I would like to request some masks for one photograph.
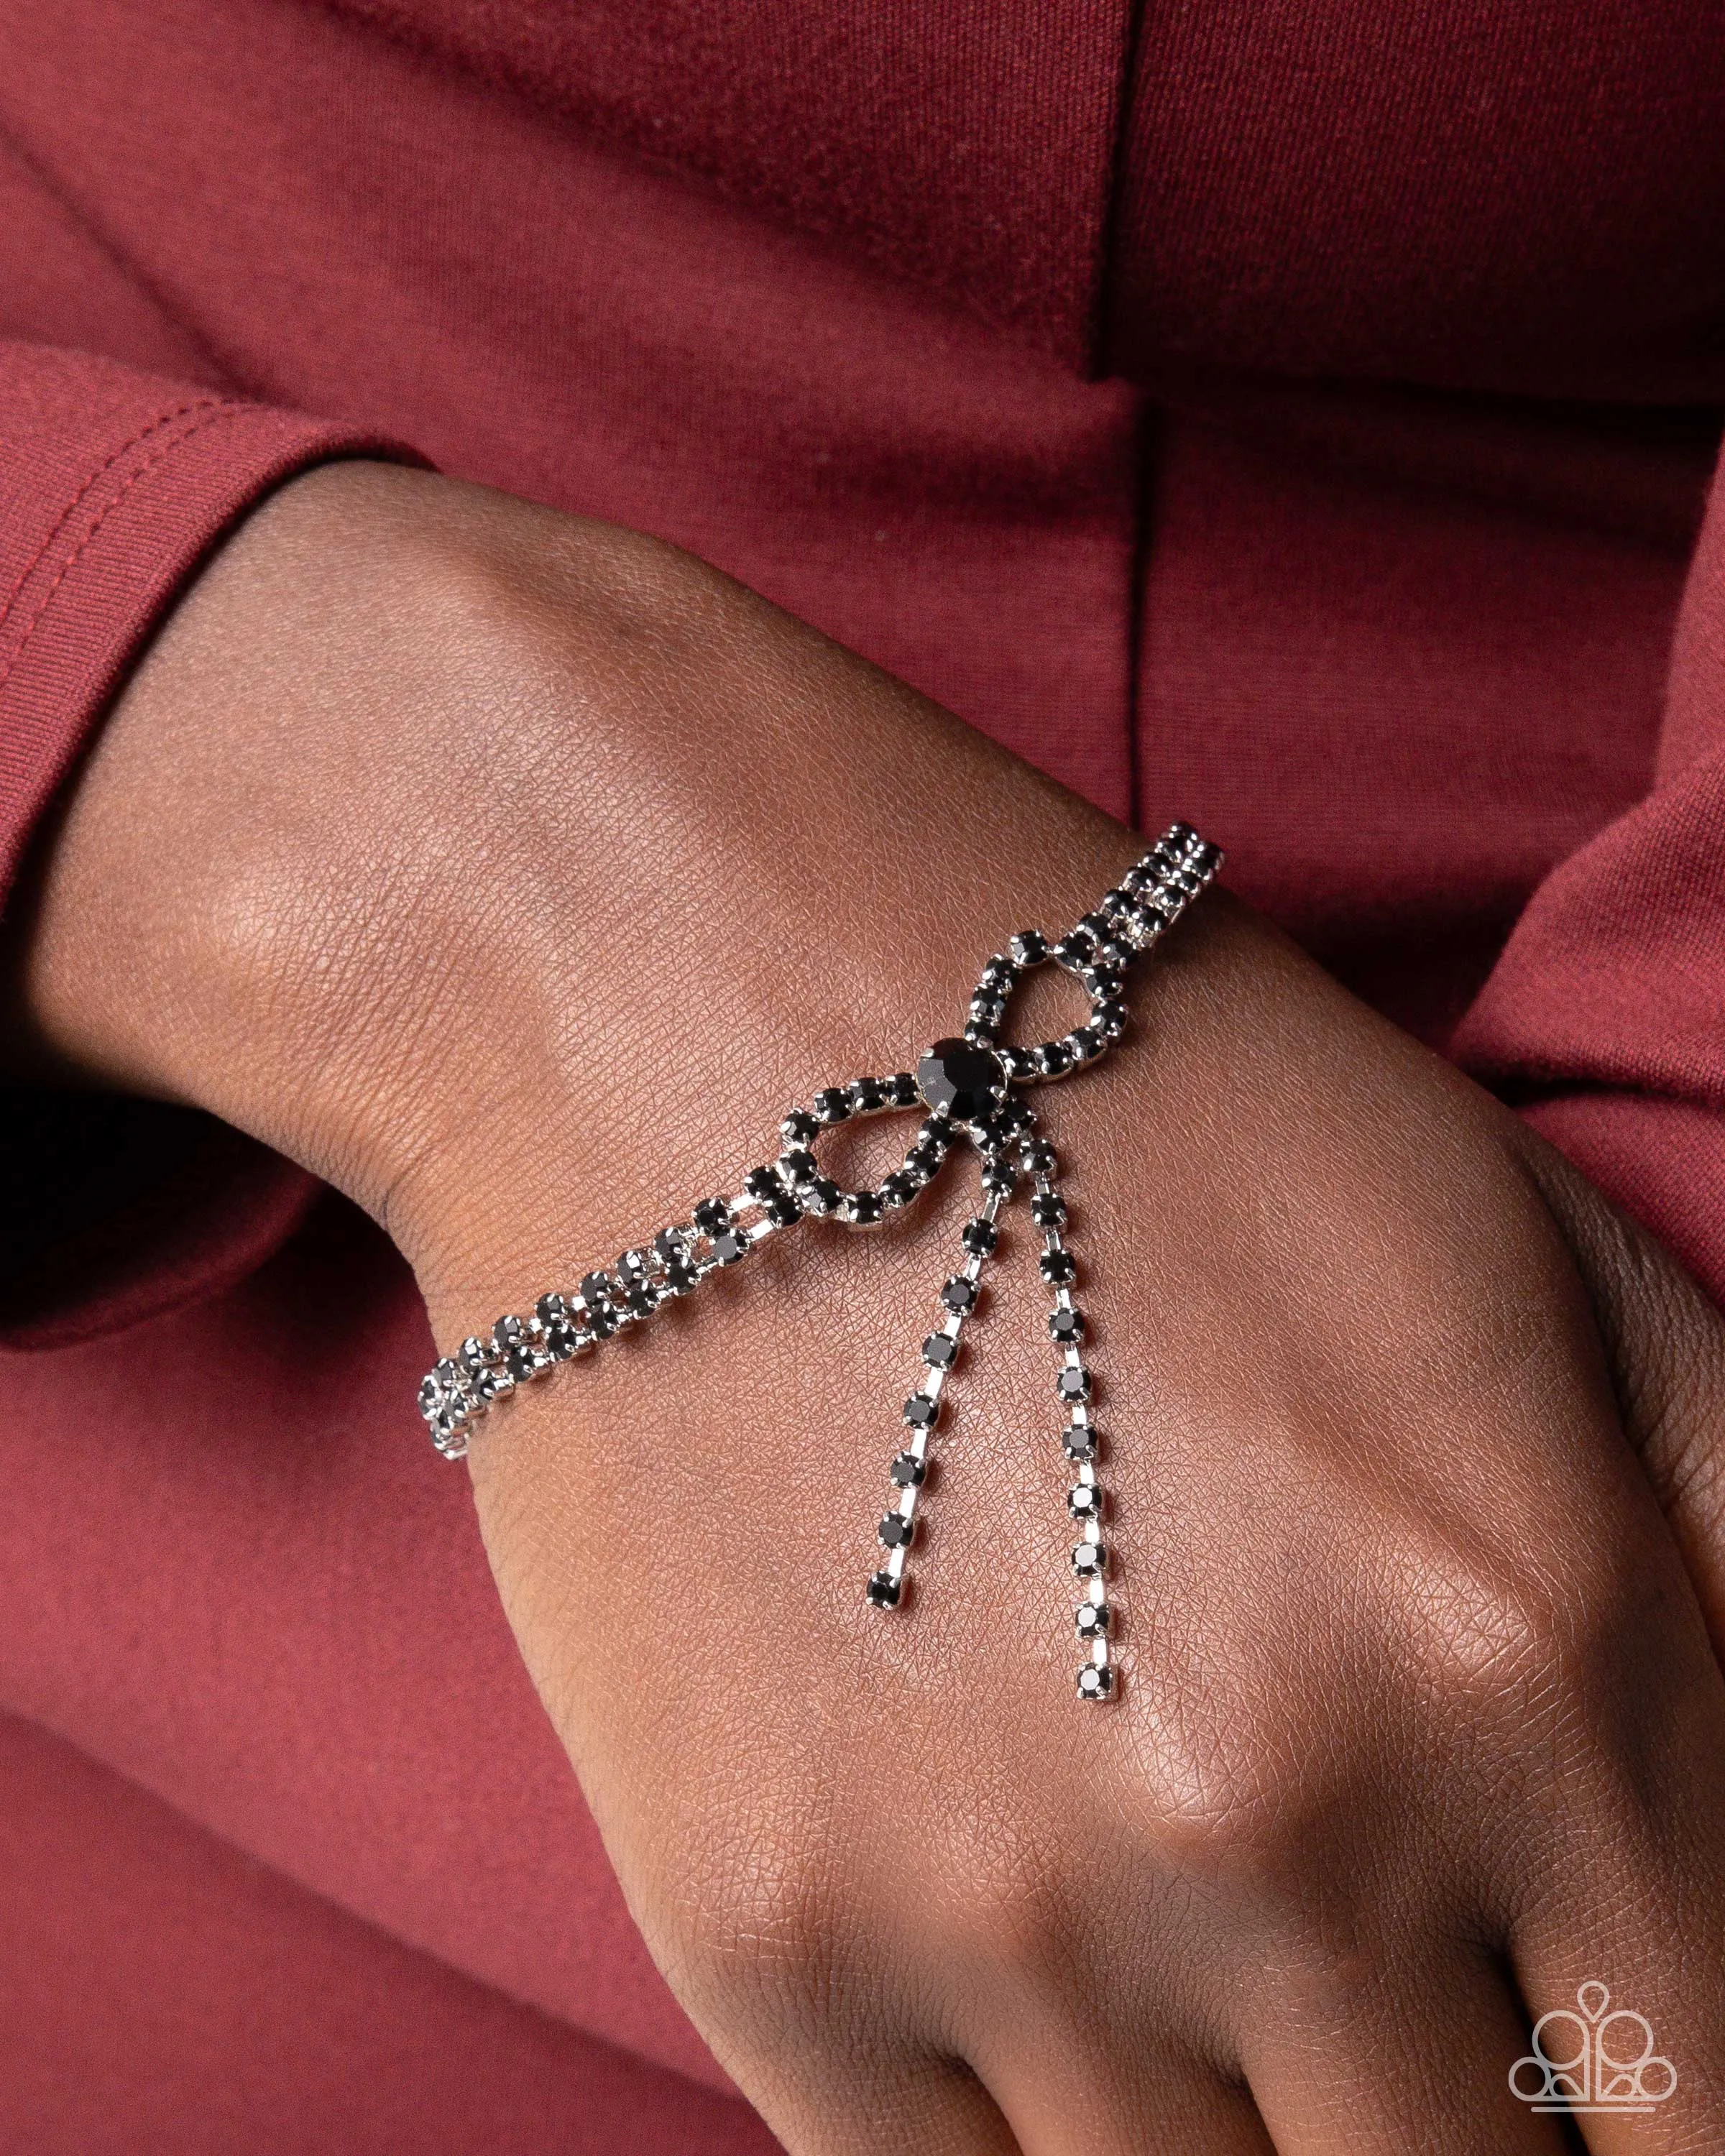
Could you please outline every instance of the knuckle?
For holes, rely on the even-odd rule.
[[[1137,1718],[1132,1727],[1133,1775],[1131,1808],[1138,1833],[1168,1872],[1262,1901],[1277,1902],[1297,1893],[1306,1838],[1302,1825],[1330,1774],[1322,1758],[1312,1758],[1312,1732],[1302,1736],[1291,1726],[1286,1708],[1263,1691],[1189,1682],[1160,1700],[1154,1717]]]
[[[695,2013],[729,2028],[819,2023],[829,2018],[840,1988],[837,1979],[847,1940],[841,1866],[824,1839],[790,1828],[777,1815],[737,1817],[680,1837],[676,1864],[653,1869],[676,1883],[651,1916],[650,1929],[656,1953],[680,1996]]]
[[[1428,1685],[1439,1702],[1459,1698],[1476,1703],[1523,1690],[1535,1673],[1548,1671],[1563,1630],[1563,1599],[1549,1574],[1522,1563],[1494,1563],[1488,1552],[1423,1538],[1401,1538],[1384,1555],[1375,1585],[1393,1658],[1412,1682]]]

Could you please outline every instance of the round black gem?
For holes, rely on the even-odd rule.
[[[878,1224],[883,1215],[883,1207],[880,1197],[873,1192],[859,1192],[852,1194],[850,1202],[850,1217],[854,1225],[868,1226]]]
[[[1011,1196],[1017,1185],[1016,1172],[1003,1158],[997,1156],[988,1162],[983,1173],[982,1183],[985,1194],[1007,1198]]]
[[[651,1314],[662,1297],[656,1284],[644,1281],[629,1286],[624,1291],[624,1306],[633,1317],[643,1318]]]
[[[608,1306],[589,1306],[587,1317],[587,1328],[597,1341],[610,1338],[618,1329],[618,1320]]]
[[[978,993],[1002,995],[1012,988],[1018,978],[1019,967],[1008,955],[997,953],[990,957],[984,968],[978,983]]]
[[[935,1041],[919,1059],[916,1080],[922,1096],[931,1109],[945,1111],[955,1120],[966,1123],[978,1119],[997,1106],[1006,1086],[1006,1073],[1000,1057],[990,1049],[953,1037]]]
[[[1117,1039],[1125,1028],[1127,1015],[1125,1004],[1118,998],[1111,998],[1096,1005],[1091,1013],[1091,1026],[1110,1040]]]
[[[1053,1145],[1046,1140],[1039,1138],[1026,1144],[1021,1153],[1021,1163],[1026,1173],[1039,1176],[1050,1176],[1058,1171],[1058,1155]]]
[[[1106,938],[1110,929],[1110,923],[1104,911],[1098,911],[1082,916],[1077,924],[1077,929],[1087,934],[1093,941],[1100,942]]]
[[[622,1253],[616,1261],[614,1271],[626,1288],[638,1285],[646,1278],[651,1269],[651,1262],[647,1254],[638,1249],[631,1249]]]
[[[826,1214],[834,1211],[841,1201],[842,1194],[838,1184],[829,1178],[816,1174],[802,1190],[801,1198],[805,1209],[812,1214]]]
[[[843,1122],[851,1112],[851,1104],[849,1094],[845,1088],[830,1087],[816,1093],[813,1105],[814,1113],[820,1126],[829,1126]]]
[[[888,1548],[907,1548],[914,1537],[915,1521],[896,1512],[890,1512],[882,1518],[877,1532],[880,1542]]]
[[[1063,1445],[1067,1455],[1077,1462],[1093,1461],[1096,1456],[1097,1445],[1097,1433],[1094,1424],[1071,1424],[1063,1431]]]
[[[1019,967],[1031,967],[1039,965],[1048,957],[1049,948],[1046,938],[1039,932],[1031,930],[1019,933],[1011,938],[1009,948],[1012,957]]]
[[[1074,1546],[1070,1552],[1070,1562],[1074,1571],[1081,1576],[1089,1577],[1106,1573],[1106,1559],[1102,1546],[1097,1543],[1083,1543]]]
[[[476,1373],[472,1378],[472,1389],[480,1401],[488,1403],[495,1398],[503,1387],[503,1381],[496,1372],[487,1368]]]
[[[892,1462],[890,1471],[891,1481],[900,1487],[917,1486],[924,1482],[927,1470],[925,1463],[914,1454],[906,1451],[897,1455]]]
[[[922,1361],[931,1368],[944,1369],[951,1367],[956,1358],[957,1342],[952,1337],[943,1332],[935,1332],[926,1338],[922,1348]]]
[[[580,1290],[581,1296],[591,1310],[607,1305],[611,1298],[614,1285],[604,1272],[593,1272],[583,1277]]]
[[[526,1382],[533,1377],[538,1366],[531,1348],[519,1344],[509,1349],[506,1356],[506,1366],[511,1376],[518,1382]]]
[[[727,1265],[736,1263],[746,1255],[750,1246],[747,1238],[736,1229],[727,1229],[713,1239],[712,1255],[721,1265]]]
[[[666,1265],[665,1286],[672,1295],[685,1295],[697,1284],[699,1276],[696,1270],[684,1260],[672,1260]]]
[[[535,1314],[542,1327],[547,1327],[565,1318],[567,1313],[564,1297],[560,1293],[550,1292],[540,1297],[536,1304]]]
[[[882,1081],[873,1077],[864,1077],[852,1082],[849,1089],[849,1099],[851,1110],[860,1114],[879,1110],[886,1104],[886,1091]]]
[[[793,1224],[801,1216],[801,1208],[796,1198],[781,1189],[764,1203],[765,1216],[780,1229]]]
[[[429,1416],[435,1413],[441,1405],[444,1399],[444,1387],[435,1375],[429,1375],[422,1380],[418,1396],[419,1409],[422,1414]]]
[[[1071,1068],[1074,1059],[1071,1052],[1062,1040],[1046,1043],[1037,1052],[1037,1058],[1042,1074],[1050,1078],[1060,1077]]]
[[[576,1327],[565,1318],[558,1318],[546,1325],[543,1341],[547,1351],[555,1361],[567,1360],[578,1352],[580,1336]]]
[[[969,1220],[963,1231],[962,1240],[965,1248],[974,1254],[986,1255],[993,1252],[998,1243],[998,1230],[993,1223],[978,1216]]]
[[[1063,1199],[1056,1194],[1039,1192],[1032,1198],[1030,1208],[1032,1218],[1039,1226],[1058,1228],[1065,1224],[1067,1218],[1067,1209]]]
[[[654,1248],[659,1257],[667,1266],[685,1262],[687,1255],[687,1244],[682,1234],[675,1229],[669,1228],[660,1231],[655,1237]]]
[[[787,1114],[781,1122],[780,1132],[783,1142],[788,1147],[807,1147],[813,1142],[821,1127],[815,1116],[803,1110],[794,1110]]]
[[[493,1337],[497,1348],[501,1353],[519,1343],[525,1338],[525,1325],[521,1317],[511,1315],[501,1317],[494,1325]]]
[[[819,1172],[815,1156],[804,1147],[798,1146],[787,1150],[782,1156],[778,1164],[779,1174],[786,1181],[794,1184],[811,1181]]]
[[[744,1178],[743,1188],[747,1195],[764,1204],[779,1194],[781,1186],[778,1178],[772,1168],[762,1166],[752,1168]]]
[[[866,1593],[869,1602],[876,1607],[891,1608],[896,1606],[900,1599],[901,1584],[884,1570],[872,1576],[867,1584]]]
[[[475,1376],[485,1368],[488,1359],[488,1349],[477,1337],[470,1336],[462,1342],[457,1352],[457,1359],[462,1369],[470,1376]]]
[[[1101,1034],[1093,1028],[1086,1027],[1076,1029],[1067,1036],[1068,1043],[1075,1055],[1086,1061],[1092,1060],[1102,1052],[1106,1043]]]
[[[1015,1096],[1009,1096],[996,1111],[992,1119],[992,1128],[1002,1139],[1010,1139],[1029,1127],[1032,1121],[1031,1111],[1024,1101]]]
[[[1050,1338],[1057,1344],[1064,1345],[1074,1343],[1084,1338],[1086,1328],[1083,1314],[1075,1307],[1060,1307],[1050,1312],[1047,1322]]]
[[[1068,1500],[1069,1510],[1074,1517],[1082,1519],[1101,1517],[1101,1493],[1095,1485],[1080,1483],[1069,1489]]]
[[[916,1105],[919,1096],[918,1083],[914,1075],[907,1072],[899,1072],[892,1075],[886,1083],[889,1096],[895,1105],[908,1107]]]
[[[1099,1604],[1081,1604],[1075,1610],[1075,1630],[1081,1640],[1107,1635],[1111,1628],[1111,1612],[1105,1601]]]
[[[903,1418],[906,1423],[914,1428],[928,1428],[933,1426],[937,1418],[940,1405],[937,1399],[923,1392],[916,1392],[909,1396],[904,1405]]]
[[[722,1198],[713,1198],[701,1202],[694,1209],[693,1217],[696,1227],[710,1236],[723,1232],[731,1224],[731,1211],[727,1201]]]
[[[948,1309],[963,1315],[975,1308],[980,1291],[976,1284],[962,1276],[953,1276],[946,1282],[941,1292],[941,1299]]]
[[[916,1194],[917,1184],[901,1171],[896,1171],[885,1177],[880,1188],[880,1196],[883,1205],[890,1209],[897,1209],[910,1202]]]
[[[1060,1250],[1044,1252],[1039,1261],[1039,1269],[1044,1280],[1052,1285],[1070,1285],[1076,1278],[1076,1262],[1070,1250]]]
[[[1057,1391],[1063,1400],[1070,1403],[1087,1400],[1091,1396],[1091,1382],[1089,1372],[1081,1365],[1063,1367],[1057,1375]]]
[[[1057,963],[1070,970],[1079,971],[1089,963],[1096,951],[1096,938],[1084,928],[1075,927],[1053,950],[1052,955]]]
[[[1108,1666],[1097,1666],[1093,1665],[1081,1669],[1077,1679],[1077,1688],[1080,1697],[1086,1698],[1106,1699],[1111,1696],[1113,1689],[1113,1671]]]

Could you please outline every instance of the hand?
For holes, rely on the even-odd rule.
[[[1718,1322],[1675,1272],[1491,1101],[1353,1001],[1243,908],[1209,899],[1137,984],[1136,1031],[1104,1067],[1044,1097],[1068,1171],[1109,1452],[1124,1691],[1100,1710],[1075,1700],[1064,1467],[1029,1238],[1013,1231],[956,1382],[911,1606],[888,1616],[862,1603],[897,1413],[967,1204],[956,1171],[877,1238],[802,1228],[679,1311],[515,1400],[475,1440],[473,1483],[509,1615],[655,1953],[716,2050],[798,2156],[901,2142],[938,2150],[1536,2150],[1563,2144],[1505,2086],[1525,2022],[1599,1976],[1652,2019],[1680,2092],[1632,2128],[1639,2150],[1713,2149],[1725,2128],[1725,2012],[1716,1951],[1725,1910],[1725,1536],[1712,1438],[1725,1379]],[[979,963],[1014,927],[1070,921],[1137,850],[1127,835],[866,665],[671,550],[420,475],[350,465],[299,480],[250,521],[185,601],[116,713],[49,861],[27,975],[42,1047],[84,1074],[208,1106],[327,1173],[385,1220],[417,1268],[443,1342],[622,1246],[769,1153],[782,1109],[952,1029]],[[1586,2119],[1589,2147],[1621,2147],[1622,2124]]]

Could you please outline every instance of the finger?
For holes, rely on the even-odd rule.
[[[757,2072],[736,2067],[740,2083],[790,2156],[880,2156],[882,2149],[914,2149],[918,2156],[1020,2156],[1019,2146],[996,2102],[966,2061],[947,2056],[897,2051],[883,2075],[877,2057],[850,2076],[810,2075],[803,2058],[764,2061]]]
[[[1714,2156],[1725,2144],[1725,1819],[1717,1803],[1689,1804],[1647,1776],[1647,1785],[1620,1793],[1616,1804],[1595,1803],[1559,1851],[1545,1892],[1523,1912],[1510,1938],[1513,1961],[1538,2042],[1527,2046],[1528,2087],[1542,2081],[1541,2061],[1561,2051],[1574,2054],[1574,2123],[1591,2151],[1654,2156]],[[1688,1763],[1707,1772],[1712,1791],[1725,1789],[1725,1758]]]
[[[1676,1539],[1705,1616],[1716,1656],[1725,1663],[1725,1320],[1676,1260],[1641,1225],[1621,1214],[1567,1159],[1528,1132],[1523,1161],[1570,1251],[1588,1294],[1624,1426]]]
[[[997,2025],[988,2043],[973,2051],[977,2070],[994,2097],[1026,2156],[1276,2156],[1273,2144],[1249,2091],[1183,2047],[1113,2031],[1061,2015],[1021,2031]]]
[[[1458,1949],[1414,1965],[1404,1961],[1361,1988],[1356,1974],[1281,1982],[1274,2012],[1262,2018],[1243,2046],[1253,2092],[1281,2156],[1555,2156],[1568,2146],[1561,2123],[1517,2100],[1509,2086],[1510,2068],[1527,2047],[1526,2022],[1512,1987],[1482,1956]]]

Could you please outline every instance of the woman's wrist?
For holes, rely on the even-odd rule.
[[[266,503],[210,566],[136,672],[87,769],[49,860],[25,976],[39,1037],[83,1075],[208,1106],[326,1173],[388,1222],[438,1300],[444,1278],[476,1293],[582,1231],[661,1209],[682,1179],[720,1178],[813,1077],[848,1061],[862,1066],[947,1026],[980,957],[1023,919],[1078,909],[1134,852],[1130,838],[930,706],[687,557],[642,540],[392,467],[341,465],[307,475]],[[560,1163],[555,1200],[544,1202],[547,1160]]]

